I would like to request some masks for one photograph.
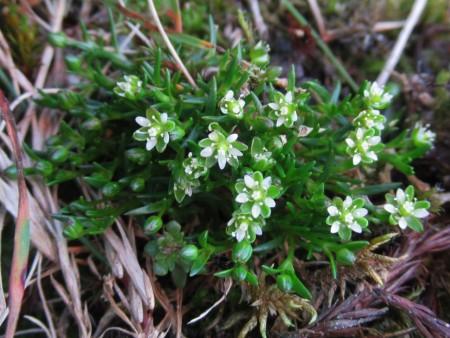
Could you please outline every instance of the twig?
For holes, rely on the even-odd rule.
[[[329,60],[335,67],[337,71],[353,90],[356,91],[358,90],[358,86],[348,73],[344,67],[335,56],[334,56],[332,52],[324,42],[321,38],[319,34],[311,27],[311,33],[313,37],[316,41],[319,47]],[[307,21],[296,9],[290,2],[289,0],[282,0],[282,2],[288,11],[294,16],[297,21],[303,25],[306,25],[310,26]]]
[[[391,73],[397,64],[402,54],[407,42],[410,35],[413,29],[417,23],[425,7],[427,0],[416,0],[409,15],[392,51],[388,59],[384,68],[378,77],[376,81],[381,86],[385,85],[390,76]]]
[[[260,8],[259,5],[258,0],[247,0],[248,3],[253,16],[256,28],[259,34],[260,38],[265,39],[269,38],[268,37],[268,29],[261,14]]]
[[[162,37],[170,52],[174,58],[178,65],[190,84],[197,89],[197,85],[194,80],[191,76],[188,71],[179,57],[162,26],[154,4],[153,0],[148,0],[149,9],[158,29],[158,30]]]
[[[308,0],[308,2],[315,20],[319,30],[319,32],[322,38],[324,38],[327,36],[327,32],[322,15],[321,14],[320,8],[318,5],[317,0]]]

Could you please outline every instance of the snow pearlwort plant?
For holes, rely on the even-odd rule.
[[[378,84],[365,82],[357,92],[345,96],[340,94],[340,87],[326,88],[315,81],[297,84],[293,66],[286,80],[279,78],[281,69],[269,65],[268,45],[244,43],[223,52],[209,47],[220,41],[184,44],[184,36],[173,39],[181,58],[188,61],[188,69],[196,69],[195,86],[179,72],[162,46],[141,49],[138,53],[125,55],[92,40],[87,51],[85,42],[70,41],[72,53],[89,54],[71,74],[79,78],[79,85],[73,89],[42,97],[37,104],[66,112],[67,117],[57,134],[47,140],[45,151],[28,151],[35,164],[26,173],[43,175],[50,186],[64,182],[78,188],[78,197],[68,202],[55,217],[65,224],[64,234],[68,239],[90,238],[103,232],[120,218],[142,236],[139,241],[157,276],[170,274],[176,286],[182,288],[190,276],[231,277],[237,282],[258,285],[260,270],[269,276],[266,282],[306,300],[313,296],[299,276],[298,261],[330,260],[329,277],[337,278],[340,264],[353,266],[360,250],[368,246],[374,232],[384,231],[389,223],[420,232],[423,227],[420,221],[428,215],[429,202],[415,200],[413,187],[403,188],[401,182],[378,182],[378,174],[392,167],[405,176],[413,175],[412,162],[432,147],[434,135],[427,127],[418,124],[411,130],[397,130],[386,111],[394,96]],[[105,60],[110,60],[102,77],[92,75]],[[213,263],[218,257],[230,262],[230,266],[218,267]]]

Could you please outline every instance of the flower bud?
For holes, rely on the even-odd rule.
[[[94,131],[96,130],[100,130],[102,126],[102,123],[100,119],[93,117],[92,117],[82,123],[82,129]]]
[[[5,175],[9,178],[12,179],[17,179],[18,174],[17,171],[17,167],[14,163],[13,165],[11,165],[4,170],[3,173]]]
[[[74,55],[68,55],[65,57],[65,61],[68,69],[71,71],[75,72],[81,70],[82,66],[82,58],[78,57]]]
[[[149,152],[148,152],[141,148],[134,148],[130,149],[125,152],[125,157],[126,155],[127,159],[140,165],[144,165],[145,164],[149,161],[150,157]]]
[[[60,164],[65,162],[69,157],[69,152],[67,148],[63,146],[57,146],[53,151],[51,155],[50,160],[54,163]]]
[[[156,233],[162,227],[163,223],[161,218],[157,216],[151,216],[145,221],[144,226],[144,232],[146,235],[150,235]]]
[[[194,245],[189,244],[189,245],[184,246],[183,248],[180,252],[181,257],[182,257],[187,260],[191,261],[195,260],[198,256],[198,248]]]
[[[233,268],[233,273],[232,271],[233,276],[236,280],[240,282],[245,280],[247,273],[247,271],[244,266],[240,265]]]
[[[53,165],[51,162],[43,160],[39,161],[38,161],[35,166],[36,171],[43,176],[49,176],[53,171]]]
[[[55,47],[57,47],[62,48],[66,46],[67,42],[67,37],[64,33],[58,32],[60,33],[51,33],[48,35],[49,43]]]
[[[139,177],[135,178],[130,182],[130,187],[133,192],[141,192],[145,187],[145,181],[143,178]]]
[[[241,241],[241,242],[236,243],[233,248],[231,258],[232,256],[232,261],[235,263],[244,263],[248,261],[252,256],[252,248],[251,244],[245,241]]]
[[[102,190],[102,194],[107,197],[112,197],[118,194],[121,189],[121,187],[118,183],[114,182],[110,182],[103,186]]]
[[[276,280],[278,287],[278,288],[284,292],[291,292],[293,286],[293,282],[291,277],[290,276],[285,274],[282,274],[278,276]]]
[[[353,252],[346,248],[342,248],[336,252],[336,259],[338,262],[339,263],[343,265],[353,265],[356,259],[355,255]]]

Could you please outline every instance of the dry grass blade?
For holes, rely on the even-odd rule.
[[[412,31],[419,19],[426,5],[427,0],[416,0],[410,13],[401,32],[400,33],[396,43],[388,59],[384,68],[378,77],[376,81],[379,85],[384,85],[387,81],[391,73],[394,69],[398,62],[405,47],[409,37]]]
[[[200,320],[206,316],[211,311],[216,307],[222,303],[226,298],[233,284],[232,280],[231,278],[227,278],[225,281],[225,288],[223,296],[215,303],[208,309],[202,313],[202,314],[188,322],[187,324],[192,324]]]
[[[6,338],[14,336],[20,312],[24,292],[26,271],[27,267],[30,242],[30,210],[25,180],[23,170],[22,149],[19,141],[17,129],[14,118],[5,98],[2,91],[0,91],[0,111],[5,119],[7,131],[10,137],[17,165],[19,196],[19,200],[14,240],[14,248],[9,283],[9,307],[10,311],[7,323]]]
[[[136,257],[126,236],[120,226],[118,227],[121,232],[122,240],[117,236],[111,228],[106,230],[104,234],[106,238],[117,253],[118,258],[129,275],[140,297],[142,298],[143,302],[148,309],[153,310],[155,302],[153,293],[147,289],[144,280],[144,273],[140,267]]]
[[[193,87],[197,87],[197,85],[192,77],[189,73],[169,39],[159,19],[153,0],[148,0],[148,3],[151,14],[155,22],[159,32],[170,52],[174,58],[181,70],[184,75],[188,81]]]

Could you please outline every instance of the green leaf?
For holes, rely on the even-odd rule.
[[[309,300],[312,299],[312,295],[309,291],[301,281],[295,274],[295,273],[292,269],[291,271],[287,271],[287,274],[291,277],[293,285],[292,289],[301,297],[305,298]]]
[[[373,195],[383,193],[389,191],[389,190],[399,188],[401,185],[401,183],[393,182],[389,183],[388,183],[373,185],[368,185],[364,187],[358,188],[353,189],[352,192],[353,195]]]
[[[253,252],[261,252],[265,251],[272,250],[278,247],[282,244],[284,240],[284,236],[282,235],[281,235],[270,241],[266,242],[265,242],[257,246],[253,249]]]
[[[423,230],[423,226],[419,219],[413,216],[409,216],[407,219],[408,225],[410,228],[417,232],[422,232]]]
[[[200,272],[203,268],[209,259],[211,255],[211,253],[204,251],[194,260],[189,276],[194,276]]]

